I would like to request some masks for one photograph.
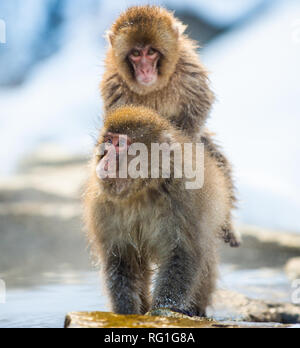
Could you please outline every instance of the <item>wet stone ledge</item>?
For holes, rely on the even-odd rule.
[[[79,312],[69,313],[66,317],[65,324],[65,328],[101,328],[105,329],[112,328],[135,328],[133,329],[142,328],[208,328],[212,329],[221,328],[232,328],[230,329],[239,328],[286,328],[291,326],[272,323],[261,323],[259,324],[255,323],[235,322],[220,322],[208,319],[192,318],[173,312],[162,310],[161,316],[143,316],[131,315],[127,316],[123,315],[117,315],[112,313],[100,312],[94,312],[90,313],[86,312]]]

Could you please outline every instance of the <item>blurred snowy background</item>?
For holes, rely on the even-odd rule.
[[[211,73],[212,84],[218,98],[208,125],[216,134],[234,165],[237,185],[241,202],[237,217],[240,222],[299,232],[300,228],[300,144],[298,140],[300,127],[300,1],[295,0],[166,0],[149,2],[153,4],[160,4],[176,11],[176,15],[189,24],[189,34],[203,46],[200,54]],[[103,62],[106,46],[104,34],[120,11],[131,5],[150,3],[142,0],[116,0],[112,1],[96,0],[0,0],[0,21],[6,24],[6,43],[0,43],[0,178],[16,172],[22,159],[43,144],[56,143],[71,153],[82,154],[89,153],[93,140],[92,136],[101,126],[102,106],[98,88],[103,70]]]

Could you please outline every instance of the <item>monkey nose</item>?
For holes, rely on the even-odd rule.
[[[147,75],[149,75],[151,71],[149,70],[151,69],[145,68],[143,69],[142,67],[141,72],[142,74],[146,76]]]

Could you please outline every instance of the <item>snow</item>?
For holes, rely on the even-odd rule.
[[[94,138],[90,135],[95,134],[95,130],[101,127],[100,119],[102,106],[98,89],[98,85],[102,71],[102,63],[103,58],[100,53],[103,49],[97,42],[90,30],[92,26],[83,21],[79,23],[77,31],[72,33],[72,37],[62,52],[35,69],[34,73],[23,87],[11,91],[1,92],[0,97],[0,107],[1,113],[0,124],[1,144],[5,144],[0,149],[1,171],[5,173],[13,171],[19,160],[41,143],[55,141],[68,147],[71,152],[86,152]]]
[[[1,66],[0,73],[0,79],[3,81],[10,77],[15,78],[22,73],[31,62],[34,54],[33,46],[33,39],[42,31],[43,25],[46,21],[46,12],[47,8],[43,2],[34,0],[27,0],[25,5],[23,1],[19,0],[9,1],[5,0],[0,3],[0,19],[4,21],[6,25],[6,39],[7,43],[5,46],[0,44],[0,62]]]
[[[225,0],[184,0],[186,1],[178,0],[138,0],[140,1],[132,0],[119,0],[108,3],[102,7],[109,12],[109,16],[105,18],[111,19],[112,13],[119,13],[124,10],[129,6],[148,4],[163,6],[178,11],[188,12],[205,19],[215,25],[220,27],[229,25],[244,17],[252,11],[256,9],[260,6],[278,0]]]
[[[225,0],[212,0],[214,1],[200,0],[196,1],[192,0],[165,0],[164,3],[171,8],[187,12],[199,14],[203,18],[215,25],[221,27],[229,25],[239,20],[247,15],[251,12],[255,10],[262,5],[270,3],[270,0]]]
[[[300,85],[298,79],[300,71],[300,43],[295,40],[292,23],[300,18],[300,3],[295,1],[289,1],[277,6],[258,21],[240,31],[234,32],[217,40],[208,49],[205,60],[211,73],[212,81],[219,100],[216,105],[209,125],[217,134],[234,164],[238,187],[240,192],[241,206],[238,217],[244,222],[258,224],[262,226],[300,231],[300,222],[298,216],[300,209],[300,146],[298,133],[300,128]]]

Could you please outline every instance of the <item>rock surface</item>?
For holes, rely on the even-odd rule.
[[[275,303],[259,300],[250,299],[243,295],[238,293],[227,291],[217,291],[214,297],[214,302],[216,307],[223,307],[223,310],[227,310],[235,320],[243,322],[270,323],[293,324],[300,323],[300,306],[295,305],[288,303]]]
[[[247,323],[221,322],[206,319],[196,318],[191,318],[172,312],[167,315],[169,316],[155,316],[157,317],[129,315],[131,316],[117,315],[112,313],[98,312],[89,313],[85,312],[75,312],[67,315],[65,322],[65,328],[142,328],[212,328],[257,328],[259,327],[264,328],[277,327],[275,328],[288,327],[278,324],[264,324],[258,325]]]
[[[174,312],[174,317],[164,317],[156,316],[158,317],[130,315],[128,316],[102,312],[86,313],[71,313],[66,317],[65,326],[67,328],[210,328],[217,324],[215,322],[203,319],[196,319],[194,320]]]
[[[286,231],[281,231],[279,232],[251,226],[243,226],[242,229],[243,240],[247,247],[263,248],[263,249],[267,248],[274,249],[274,248],[284,250],[282,249],[286,249],[290,251],[294,250],[295,252],[299,253],[300,249],[300,235],[290,233]]]

